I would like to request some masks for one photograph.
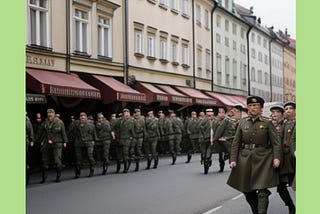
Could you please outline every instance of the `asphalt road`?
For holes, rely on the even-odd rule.
[[[185,164],[186,156],[179,156],[176,165],[171,165],[171,158],[165,157],[160,158],[158,169],[143,170],[146,166],[146,161],[142,162],[140,172],[132,172],[134,166],[131,166],[131,171],[127,174],[115,174],[115,165],[109,167],[107,175],[101,176],[101,167],[96,167],[95,176],[90,178],[85,177],[89,173],[88,169],[82,170],[81,178],[77,179],[73,179],[74,175],[72,170],[67,170],[63,171],[61,183],[54,183],[55,175],[53,170],[49,175],[48,180],[45,184],[37,184],[41,180],[39,174],[32,175],[30,179],[30,184],[27,188],[27,204],[26,208],[28,214],[131,214],[245,214],[250,213],[250,209],[241,193],[229,187],[226,182],[230,172],[229,167],[222,173],[218,173],[218,165],[217,154],[213,158],[213,165],[209,170],[208,175],[203,175],[203,168],[200,164],[200,158],[198,154],[192,158],[191,163]],[[272,189],[273,194],[270,197],[269,214],[277,214],[288,213],[287,209],[274,189]],[[290,193],[295,197],[295,193],[290,188]]]

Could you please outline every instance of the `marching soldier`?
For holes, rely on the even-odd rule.
[[[124,164],[124,168],[123,173],[127,173],[130,167],[129,149],[135,136],[134,127],[134,120],[135,119],[131,118],[129,109],[124,108],[126,109],[123,109],[123,118],[120,123],[119,126],[119,139],[120,151],[120,157],[121,157]]]
[[[189,163],[192,157],[192,153],[193,155],[195,152],[200,150],[199,147],[199,140],[198,142],[199,136],[199,120],[197,117],[197,112],[193,111],[192,110],[190,119],[187,120],[186,126],[186,130],[188,138],[187,153],[187,159],[186,163]]]
[[[107,171],[109,162],[109,153],[110,149],[111,139],[114,139],[114,134],[112,130],[112,128],[109,121],[105,119],[104,115],[100,112],[97,116],[98,122],[97,120],[96,126],[96,130],[98,139],[95,145],[95,149],[97,157],[97,160],[102,160],[103,162],[103,168],[102,175],[105,175]]]
[[[33,140],[34,142],[34,134],[32,125],[30,120],[28,116],[26,114],[26,158],[27,156],[26,161],[27,168],[26,171],[26,182],[28,185],[29,181],[29,172],[28,155],[28,148],[29,146],[33,147],[34,144]]]
[[[173,136],[174,140],[173,139],[173,144],[169,144],[170,148],[170,152],[174,154],[174,161],[171,163],[174,165],[176,160],[176,156],[180,154],[181,152],[181,147],[182,137],[184,130],[184,125],[180,118],[177,118],[175,113],[173,111],[170,115],[170,119],[172,123],[173,132]],[[169,143],[171,142],[170,140]]]
[[[117,161],[116,168],[116,173],[119,173],[121,167],[121,163],[122,155],[121,153],[122,149],[122,145],[121,147],[119,143],[120,135],[120,125],[123,119],[123,117],[122,113],[119,113],[118,116],[120,117],[116,118],[116,114],[112,114],[111,117],[110,121],[112,128],[113,129],[115,134],[115,138],[113,142],[111,143],[114,143],[116,152],[116,157]]]
[[[231,161],[230,166],[232,169],[227,184],[236,189],[244,193],[245,197],[251,208],[254,214],[266,214],[269,202],[268,196],[272,193],[267,189],[279,185],[279,177],[276,168],[278,168],[280,164],[281,154],[281,144],[272,121],[267,118],[262,116],[262,112],[264,101],[261,97],[255,96],[249,96],[247,99],[247,103],[249,116],[241,120],[231,147]]]
[[[63,122],[55,117],[55,111],[52,109],[47,109],[47,118],[41,125],[39,130],[39,134],[36,141],[41,142],[42,148],[41,147],[42,163],[42,178],[41,183],[45,182],[47,178],[46,170],[49,168],[49,164],[53,162],[56,166],[56,182],[60,182],[61,172],[63,166],[61,161],[62,157],[62,148],[65,147],[68,140]],[[53,156],[53,161],[51,160],[51,156]]]
[[[81,112],[80,115],[79,120],[77,120],[73,128],[73,134],[75,138],[75,147],[76,159],[75,174],[75,178],[79,178],[81,173],[81,167],[83,166],[84,162],[83,153],[87,158],[89,163],[90,171],[88,177],[92,177],[94,174],[94,167],[95,163],[96,163],[93,155],[94,147],[95,143],[97,139],[96,130],[94,124],[88,120],[87,114],[85,112]]]
[[[139,109],[135,109],[134,120],[134,127],[135,137],[134,137],[132,145],[130,149],[131,157],[132,155],[131,161],[135,161],[136,164],[135,171],[139,171],[139,162],[142,157],[143,159],[142,151],[143,139],[144,139],[146,134],[145,119],[142,115],[141,117],[141,110]]]
[[[281,164],[279,168],[280,179],[280,183],[277,187],[277,190],[281,198],[285,203],[286,206],[288,206],[290,214],[295,214],[295,207],[291,197],[287,189],[287,185],[291,186],[295,175],[295,156],[290,152],[290,148],[291,144],[295,144],[295,103],[291,102],[287,102],[285,105],[285,109],[280,105],[271,106],[270,110],[272,113],[272,118],[277,131],[278,135],[281,140],[282,144],[283,156]],[[285,124],[283,120],[283,115],[286,108],[287,118]]]
[[[146,169],[150,169],[152,158],[154,161],[153,169],[157,168],[159,159],[158,156],[157,147],[157,143],[159,134],[158,125],[158,120],[154,115],[153,111],[150,111],[146,114],[148,114],[148,118],[147,116],[145,123],[146,127],[146,138],[144,142],[144,148],[147,158],[147,165]]]
[[[174,151],[174,137],[173,126],[171,120],[165,117],[164,113],[161,111],[158,112],[159,117],[158,124],[159,132],[160,136],[159,141],[160,143],[164,143],[168,145],[169,145],[169,150],[172,156],[172,165],[174,165],[176,161],[176,155]]]

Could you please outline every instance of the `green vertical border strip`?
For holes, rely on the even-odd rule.
[[[0,156],[1,172],[0,188],[1,200],[0,213],[20,214],[25,213],[25,207],[26,203],[25,192],[25,127],[25,66],[25,14],[26,10],[25,8],[26,0],[20,0],[16,1],[1,1],[0,25],[1,27],[0,44],[1,50],[0,54],[1,64],[0,62],[1,72],[0,94],[1,102],[0,108],[1,116],[1,121],[0,125],[1,135],[1,152]]]
[[[297,198],[297,214],[308,213],[317,213],[319,209],[319,198],[318,187],[320,179],[319,160],[320,143],[319,142],[319,124],[318,113],[319,93],[319,82],[320,78],[319,65],[320,36],[319,23],[320,17],[319,13],[320,1],[309,1],[297,0],[297,53],[296,57],[297,61],[296,73],[297,91],[297,190],[296,194]]]

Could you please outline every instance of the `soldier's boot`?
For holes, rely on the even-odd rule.
[[[121,166],[121,165],[120,161],[117,161],[116,172],[117,173],[119,173]]]
[[[229,153],[225,153],[223,158],[224,160],[228,160],[230,158],[230,154]]]
[[[190,163],[192,156],[189,152],[187,155],[187,161],[184,163]]]
[[[204,159],[202,153],[201,155],[201,159],[200,163],[201,165],[204,164]]]
[[[80,165],[75,165],[75,178],[79,178],[81,173],[81,169]]]
[[[255,192],[248,192],[244,193],[245,197],[251,208],[253,214],[259,214],[258,211],[258,202],[257,193]]]
[[[154,160],[154,164],[153,168],[156,169],[158,165],[159,158],[157,156]]]
[[[128,162],[126,161],[124,161],[124,168],[123,173],[127,173],[128,171]]]
[[[131,160],[129,160],[127,164],[127,169],[125,170],[129,171],[131,164]]]
[[[40,183],[42,184],[45,183],[45,182],[47,178],[47,176],[46,169],[42,169],[41,174],[42,172],[42,179]]]
[[[147,163],[147,167],[145,168],[146,170],[150,169],[151,164],[151,160],[152,159],[148,158]]]
[[[281,198],[284,202],[287,207],[288,205],[289,210],[289,214],[295,214],[295,207],[292,200],[290,195],[286,186],[286,183],[280,183],[277,188],[277,190]]]
[[[135,170],[135,172],[139,171],[139,160],[136,160],[136,164],[134,172]]]
[[[224,170],[225,163],[223,162],[221,163],[220,164],[220,168],[219,172],[223,172]]]
[[[258,190],[258,214],[266,214],[267,212],[269,202],[269,198],[268,198],[271,193],[268,189],[260,189],[262,190]]]
[[[56,172],[56,178],[55,182],[61,182],[60,177],[61,179],[61,175],[62,167],[57,167]]]
[[[104,161],[103,164],[103,168],[102,175],[106,175],[107,169],[108,169],[108,165],[106,161]]]
[[[92,177],[94,174],[94,168],[91,164],[90,166],[90,171],[88,176],[86,177]]]
[[[172,154],[172,165],[174,165],[176,161],[176,154]]]

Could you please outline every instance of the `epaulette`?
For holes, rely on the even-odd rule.
[[[259,117],[261,121],[269,121],[273,120],[269,117],[261,116]]]
[[[227,120],[233,123],[237,121],[236,120],[230,117],[226,117]]]

